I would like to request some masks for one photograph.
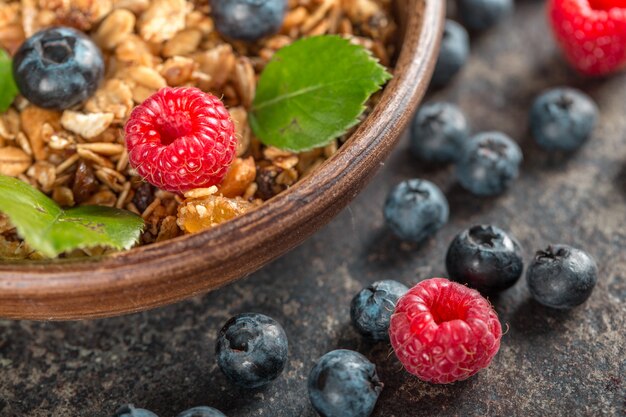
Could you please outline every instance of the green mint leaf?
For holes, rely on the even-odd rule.
[[[64,252],[75,249],[103,246],[119,249],[130,249],[138,240],[144,225],[143,219],[128,211],[100,206],[85,206],[64,210],[52,200],[36,189],[18,179],[0,175],[0,211],[7,215],[23,239],[34,249],[49,257],[55,257]]]
[[[0,49],[0,113],[5,112],[13,102],[13,101],[18,93],[18,89],[13,77],[12,70],[12,62],[9,56],[5,51]]]
[[[366,49],[338,36],[318,36],[299,40],[278,51],[261,74],[250,117],[250,124],[256,136],[265,144],[292,151],[302,151],[325,145],[343,134],[351,127],[358,123],[359,117],[365,109],[365,103],[372,94],[380,89],[391,76]]]

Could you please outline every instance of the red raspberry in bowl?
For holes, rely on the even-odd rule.
[[[569,62],[581,73],[592,76],[598,76],[605,75],[623,68],[626,63],[626,0],[548,0],[548,15],[554,34]]]
[[[125,127],[126,141],[131,166],[148,182],[164,190],[183,194],[190,189],[213,186],[221,182],[235,156],[237,143],[233,123],[227,110],[218,98],[195,88],[163,88],[134,109]]]
[[[389,331],[391,343],[397,356],[407,371],[428,382],[444,384],[467,379],[488,365],[499,350],[502,331],[497,315],[490,303],[475,290],[443,278],[433,278],[421,282],[414,287],[399,300],[391,319]]]

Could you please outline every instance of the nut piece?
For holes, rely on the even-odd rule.
[[[197,65],[193,59],[179,56],[174,57],[169,59],[164,63],[160,73],[165,79],[169,86],[180,86],[189,82],[192,78]]]
[[[235,126],[235,130],[237,137],[238,141],[237,146],[237,156],[241,156],[245,154],[248,149],[250,145],[251,137],[251,130],[248,123],[248,114],[244,107],[235,107],[230,109],[230,114]]]
[[[165,43],[162,53],[164,57],[170,57],[183,55],[187,55],[196,51],[202,38],[202,34],[200,31],[193,29],[187,29],[177,33],[174,37]]]
[[[21,149],[14,147],[4,147],[0,149],[0,174],[8,176],[16,177],[21,174],[22,174],[31,166],[31,158]]]
[[[129,11],[124,9],[119,9],[112,12],[102,23],[95,34],[94,39],[98,45],[105,49],[110,50],[114,48],[131,34],[135,25],[136,21],[135,15]]]
[[[52,193],[52,197],[54,201],[58,204],[63,207],[71,207],[75,205],[74,196],[72,190],[67,187],[61,186],[59,187],[55,187]]]
[[[139,23],[139,29],[141,37],[148,42],[162,42],[173,38],[176,33],[185,28],[185,18],[188,11],[187,3],[183,0],[156,0],[151,2],[150,6],[142,16]]]
[[[64,128],[69,131],[77,134],[86,139],[91,139],[96,137],[105,131],[111,124],[114,118],[114,113],[95,113],[85,114],[73,111],[65,110],[61,119],[61,123]]]
[[[45,5],[44,9],[52,10],[56,15],[56,24],[60,24],[66,26],[71,26],[83,31],[88,31],[98,22],[112,10],[112,0],[66,0],[64,1],[48,2],[49,4]]]
[[[114,9],[126,9],[136,14],[142,13],[149,8],[150,0],[113,0],[113,5]]]
[[[187,199],[199,199],[213,195],[217,193],[218,189],[215,185],[207,188],[198,188],[190,190],[184,193],[184,197]]]
[[[115,48],[115,56],[117,60],[126,63],[134,63],[140,65],[153,65],[155,60],[151,52],[147,43],[143,39],[138,36],[131,34]]]
[[[38,161],[30,167],[27,172],[27,175],[38,183],[41,189],[45,192],[50,192],[54,185],[56,178],[56,173],[54,165],[50,164],[49,162],[43,161]]]
[[[131,69],[129,73],[130,77],[134,81],[139,85],[145,87],[149,89],[156,90],[163,88],[167,86],[165,79],[154,69],[146,66],[139,66]]]
[[[134,105],[132,96],[132,92],[129,86],[119,79],[111,79],[105,83],[105,85],[96,91],[95,95],[85,104],[85,109],[92,113],[113,113],[116,120],[121,120],[127,117],[130,113]]]
[[[194,59],[199,63],[199,70],[210,78],[207,88],[219,89],[227,82],[230,75],[235,70],[236,58],[232,46],[228,44],[222,44],[210,50],[194,55]]]
[[[9,51],[11,54],[15,52],[23,42],[25,38],[25,35],[22,23],[20,17],[20,4],[16,2],[16,3],[9,4],[5,1],[0,3],[0,47]]]
[[[171,239],[181,234],[181,231],[177,224],[177,218],[174,216],[166,216],[161,223],[157,237],[155,242],[159,242]]]
[[[240,57],[236,63],[234,73],[234,85],[241,102],[245,108],[249,108],[252,104],[256,90],[256,82],[255,73],[250,60],[246,57]]]
[[[256,178],[256,168],[254,158],[250,157],[246,159],[237,158],[232,164],[219,188],[219,193],[225,197],[232,198],[243,195],[247,188]]]

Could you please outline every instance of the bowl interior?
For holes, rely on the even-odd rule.
[[[172,302],[216,288],[252,272],[294,247],[329,221],[359,193],[392,149],[425,92],[435,63],[444,14],[444,3],[440,0],[396,0],[395,5],[400,26],[399,53],[394,72],[394,78],[387,86],[374,110],[335,155],[326,161],[316,172],[251,212],[204,232],[142,247],[106,257],[36,262],[0,262],[0,316],[12,318],[47,319],[72,319],[102,317],[143,310]]]

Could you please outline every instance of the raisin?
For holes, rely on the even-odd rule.
[[[153,186],[147,183],[142,183],[135,192],[134,196],[132,200],[133,203],[142,214],[146,209],[154,200],[154,192],[155,190]]]
[[[256,182],[258,186],[257,197],[267,200],[283,191],[289,187],[277,183],[277,177],[283,170],[277,166],[271,165],[270,166],[262,167],[257,170]]]
[[[95,177],[93,170],[89,164],[81,160],[78,164],[73,183],[72,190],[75,202],[80,204],[88,200],[94,192],[95,193],[98,189],[98,183]]]

